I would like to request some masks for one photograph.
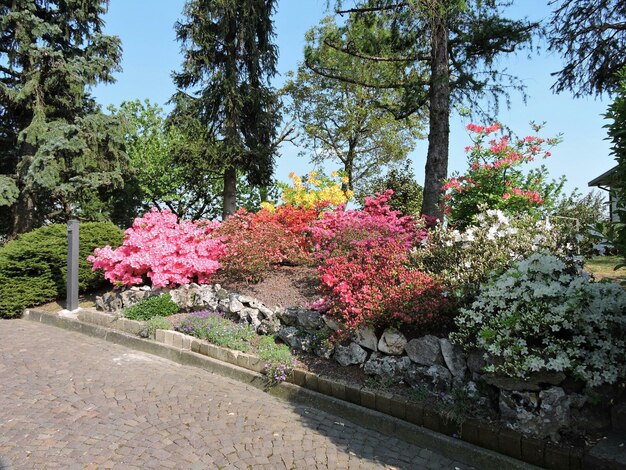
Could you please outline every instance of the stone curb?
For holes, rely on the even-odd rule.
[[[402,440],[411,444],[436,450],[451,458],[481,469],[527,469],[540,468],[528,462],[534,460],[539,465],[557,469],[582,469],[582,454],[578,458],[559,452],[555,454],[547,451],[542,441],[530,440],[510,431],[501,431],[496,435],[485,432],[478,422],[470,420],[463,423],[457,438],[449,437],[459,431],[458,425],[444,420],[433,410],[395,398],[391,394],[372,391],[327,379],[300,369],[294,371],[289,383],[283,383],[270,387],[261,372],[263,364],[256,356],[223,348],[171,330],[157,330],[157,341],[145,339],[102,326],[29,308],[24,314],[24,319],[78,332],[133,349],[168,359],[181,364],[200,368],[261,389],[276,397],[329,412],[362,426]],[[500,453],[503,442],[520,460]],[[494,442],[498,442],[498,449],[494,448]]]

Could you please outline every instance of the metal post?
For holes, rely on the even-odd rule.
[[[79,261],[79,220],[71,220],[67,222],[68,246],[67,271],[67,291],[66,310],[73,312],[79,308],[78,297],[78,283]]]

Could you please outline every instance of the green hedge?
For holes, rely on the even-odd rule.
[[[8,317],[19,316],[25,308],[64,297],[66,290],[67,254],[67,228],[65,224],[56,224],[37,229],[22,235],[0,247],[0,317]],[[101,287],[106,283],[101,272],[93,272],[86,259],[96,248],[108,245],[115,247],[120,245],[123,239],[123,231],[111,223],[97,222],[80,223],[79,291],[83,292]]]

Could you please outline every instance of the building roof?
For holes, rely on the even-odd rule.
[[[588,186],[591,187],[609,186],[610,188],[612,182],[614,173],[616,173],[618,167],[616,166],[609,170],[599,176],[588,182]]]

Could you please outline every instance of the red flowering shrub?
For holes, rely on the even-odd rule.
[[[255,282],[260,280],[265,272],[274,266],[285,262],[297,264],[308,261],[310,257],[307,240],[304,231],[312,219],[317,218],[317,212],[313,209],[300,208],[286,205],[278,207],[275,211],[263,209],[257,213],[249,213],[242,209],[222,223],[217,232],[224,237],[228,249],[226,255],[221,258],[222,269],[230,276],[244,279],[249,282]]]
[[[447,193],[443,196],[444,202],[444,210],[456,224],[464,226],[472,223],[474,216],[486,209],[498,209],[511,215],[522,212],[538,215],[550,208],[556,201],[564,182],[547,181],[547,169],[543,166],[531,170],[525,173],[520,169],[523,165],[534,161],[536,157],[547,158],[552,154],[543,147],[555,145],[559,139],[546,139],[535,136],[529,136],[513,141],[507,136],[490,137],[502,128],[497,122],[486,127],[473,124],[468,124],[467,129],[474,133],[474,145],[464,148],[468,156],[468,169],[466,173],[449,178],[442,188]],[[534,126],[536,132],[541,126]]]
[[[116,285],[126,285],[139,284],[150,280],[154,287],[174,286],[193,282],[206,283],[220,266],[218,260],[226,252],[222,239],[213,236],[218,223],[204,221],[198,222],[178,221],[176,215],[168,210],[160,211],[154,208],[140,218],[135,219],[132,227],[126,230],[123,244],[114,250],[110,246],[94,249],[95,256],[90,256],[86,259],[93,264],[93,270],[103,269],[105,278]]]
[[[410,216],[404,216],[398,211],[392,210],[387,203],[393,193],[392,189],[373,197],[366,197],[364,201],[364,208],[360,210],[346,210],[344,205],[334,211],[323,212],[320,219],[313,222],[310,231],[318,258],[327,258],[349,253],[358,245],[372,242],[381,243],[385,240],[393,240],[404,246],[406,251],[428,235],[422,223]]]
[[[356,244],[351,252],[326,259],[319,269],[323,298],[322,305],[317,305],[341,325],[339,334],[345,334],[362,325],[378,327],[409,325],[427,327],[442,325],[445,319],[441,313],[446,301],[442,294],[442,289],[435,279],[424,273],[407,267],[408,252],[404,240],[384,239],[371,240],[366,244]]]

